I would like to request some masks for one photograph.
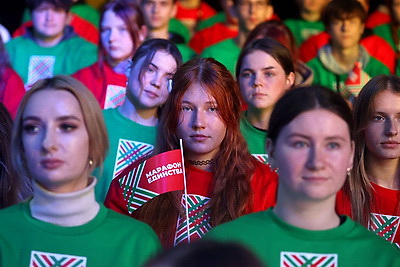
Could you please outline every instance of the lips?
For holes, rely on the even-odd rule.
[[[58,168],[64,164],[64,161],[57,159],[45,159],[41,161],[40,160],[40,165],[45,169],[49,170],[53,170]]]
[[[195,135],[190,135],[190,138],[193,140],[197,142],[201,142],[205,141],[209,139],[209,136],[208,136],[201,134],[193,134]]]
[[[145,92],[147,96],[151,98],[156,98],[160,96],[156,93],[152,91],[146,90],[142,91]]]
[[[380,143],[382,147],[390,149],[393,148],[398,148],[400,145],[400,143],[398,142],[393,140],[389,140],[389,141],[382,142]]]

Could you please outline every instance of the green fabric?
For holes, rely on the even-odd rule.
[[[266,147],[267,131],[265,131],[258,129],[251,125],[251,124],[248,120],[243,117],[242,116],[240,123],[240,128],[241,132],[245,139],[247,143],[249,151],[252,155],[258,158],[262,157],[266,159],[268,158],[267,152],[266,151]]]
[[[121,115],[117,108],[113,109],[102,110],[107,129],[109,141],[109,150],[104,163],[103,170],[96,170],[94,174],[98,179],[95,189],[96,199],[100,202],[104,202],[109,187],[116,173],[120,171],[139,158],[152,151],[153,150],[156,138],[156,127],[146,126],[141,125]]]
[[[286,266],[282,262],[293,260],[293,256],[297,254],[298,258],[303,261],[303,265],[298,262],[291,266],[388,266],[400,266],[400,251],[388,242],[353,221],[348,217],[345,218],[345,222],[338,227],[328,230],[314,231],[302,229],[288,224],[281,220],[270,210],[243,216],[237,219],[212,229],[207,233],[205,238],[214,239],[224,241],[236,241],[248,247],[268,266]],[[317,265],[316,262],[322,256],[327,256],[327,259],[333,259],[330,264],[324,265]],[[314,258],[312,262],[305,263],[304,260]],[[303,253],[303,259],[298,253]]]
[[[191,37],[190,31],[189,30],[183,23],[178,20],[174,18],[172,18],[169,22],[169,27],[168,31],[171,32],[175,33],[183,37],[186,44],[187,43],[188,43]]]
[[[241,50],[241,48],[235,43],[233,38],[229,38],[224,40],[220,42],[205,48],[201,54],[201,57],[205,58],[207,57],[211,57],[225,65],[230,72],[234,75],[235,71],[236,64]]]
[[[226,21],[226,16],[224,12],[218,12],[217,14],[207,19],[203,20],[202,20],[198,23],[197,30],[198,31],[212,26],[217,23],[222,23]]]
[[[344,83],[348,76],[348,73],[342,74],[337,74],[331,71],[327,66],[322,63],[321,58],[318,56],[306,63],[313,70],[314,74],[313,84],[317,84],[325,86],[337,92],[337,87],[342,88],[344,87]],[[366,66],[363,67],[363,71],[365,71],[371,78],[377,75],[382,74],[390,74],[390,71],[387,66],[371,56],[369,56]],[[331,62],[332,65],[335,65],[335,62]]]
[[[93,24],[96,28],[98,28],[100,20],[100,15],[98,11],[90,5],[86,4],[77,4],[72,6],[70,12],[75,14],[79,16],[79,17],[88,21]],[[26,8],[23,13],[22,22],[23,23],[27,22],[27,21],[31,20],[31,15],[28,9]]]
[[[195,51],[186,44],[176,44],[177,47],[182,55],[182,59],[184,63],[185,62],[193,58],[197,55]]]
[[[84,266],[90,267],[107,266],[140,266],[160,250],[160,244],[156,235],[148,225],[108,209],[101,205],[100,210],[95,218],[82,226],[70,227],[65,227],[43,222],[32,217],[30,211],[29,202],[25,202],[0,211],[0,266],[64,266],[68,260],[75,259],[74,264],[81,260],[86,260],[86,264],[75,265],[71,264],[67,266]],[[42,257],[37,255],[47,254],[51,263],[45,263]],[[34,265],[33,261],[42,262],[42,265]]]
[[[80,69],[88,66],[97,61],[97,46],[77,36],[61,41],[60,43],[52,47],[41,47],[34,41],[24,35],[11,40],[6,45],[6,49],[10,56],[11,64],[14,69],[22,78],[25,84],[27,84],[29,77],[29,69],[32,65],[30,61],[32,56],[40,56],[38,57],[48,56],[54,60],[54,64],[53,75],[62,74],[69,75],[74,73]]]
[[[301,19],[288,19],[284,21],[286,25],[291,31],[292,32],[295,39],[296,44],[298,47],[306,40],[311,36],[319,33],[325,30],[325,28],[324,24],[320,21],[315,22],[311,22]]]
[[[389,24],[383,24],[373,28],[373,33],[381,37],[387,42],[388,42],[391,47],[396,51],[400,51],[400,42],[396,48],[395,42],[393,38]],[[398,37],[400,37],[400,29],[396,32],[398,33]]]

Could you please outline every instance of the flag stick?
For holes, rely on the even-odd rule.
[[[182,160],[183,171],[184,179],[184,193],[185,201],[186,219],[187,229],[188,239],[188,243],[190,243],[190,233],[189,220],[188,203],[187,187],[186,180],[185,164],[184,163],[183,146],[182,139],[180,139],[180,145]]]

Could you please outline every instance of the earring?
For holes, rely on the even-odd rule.
[[[350,173],[352,169],[353,168],[349,167],[345,170],[347,171],[347,176],[350,176]]]
[[[94,163],[92,159],[89,159],[89,166],[92,167]]]

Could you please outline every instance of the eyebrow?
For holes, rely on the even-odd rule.
[[[57,117],[56,120],[59,121],[72,120],[81,121],[81,119],[73,115],[67,115],[65,116]],[[34,116],[27,116],[22,119],[23,123],[25,121],[31,120],[40,121],[41,119],[40,117]]]
[[[310,139],[310,137],[299,133],[294,133],[289,135],[288,134],[287,139],[289,139],[293,137],[300,137],[306,139]],[[339,139],[345,141],[346,139],[340,136],[328,136],[328,137],[324,139],[327,140],[334,140]]]
[[[215,101],[208,101],[204,103],[207,104],[215,105],[218,103]],[[192,104],[194,103],[189,101],[183,100],[182,100],[182,104]]]
[[[269,66],[261,69],[264,71],[265,70],[269,70],[277,68],[273,66]],[[246,69],[245,67],[242,71],[241,69],[242,73],[244,71],[252,71],[254,70],[248,67]]]
[[[159,67],[153,63],[151,62],[150,61],[149,66],[152,66],[158,70],[159,70]],[[169,75],[174,75],[174,73],[173,73],[168,72],[168,73],[165,74]]]

